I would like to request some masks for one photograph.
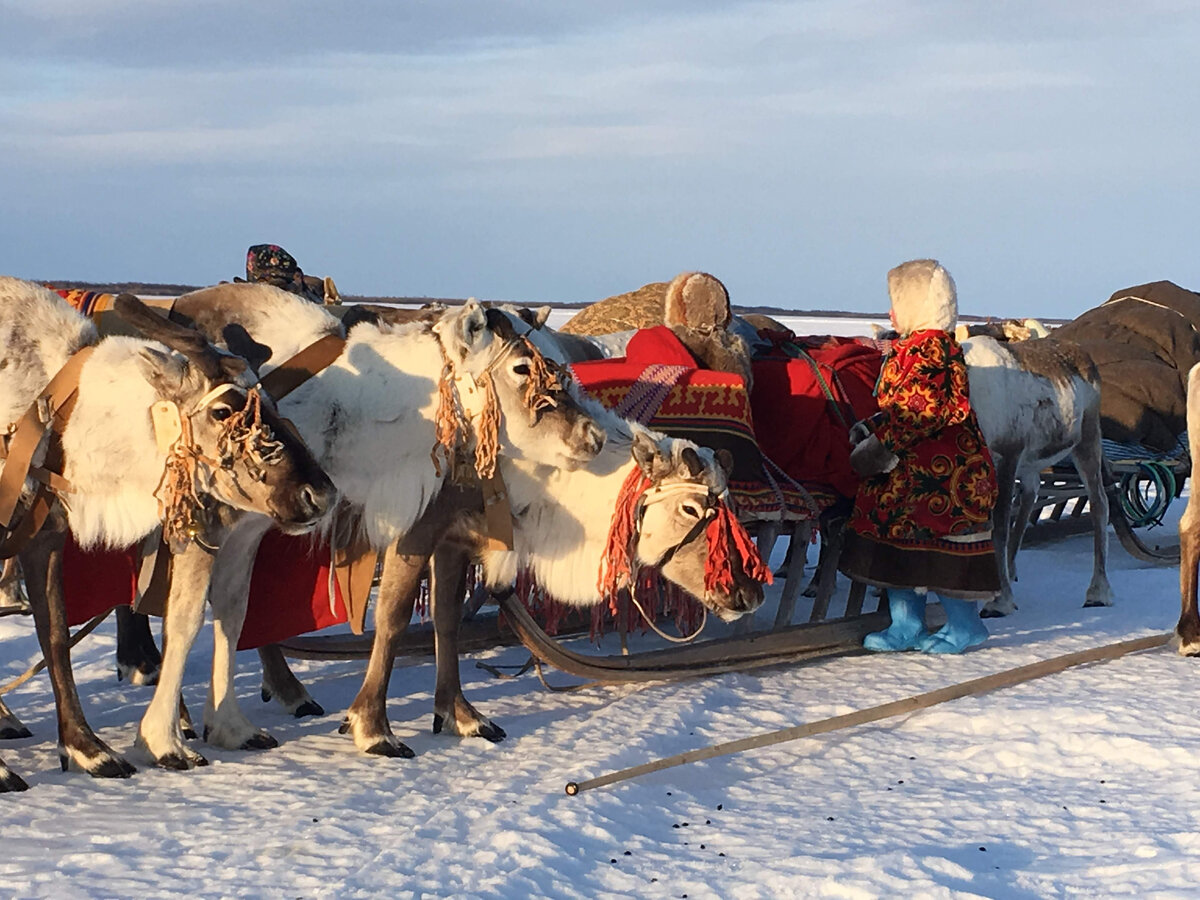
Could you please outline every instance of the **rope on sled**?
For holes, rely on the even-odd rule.
[[[569,781],[565,787],[566,793],[573,796],[585,791],[686,764],[770,746],[806,737],[828,733],[924,709],[946,702],[1011,686],[1061,672],[1076,666],[1115,659],[1128,654],[1158,648],[1168,643],[1174,634],[1167,632],[1058,656],[855,712],[689,751],[579,782]]]

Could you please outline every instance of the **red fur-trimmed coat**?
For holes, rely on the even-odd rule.
[[[864,480],[859,486],[850,527],[855,533],[885,543],[900,543],[910,547],[928,542],[937,546],[942,538],[988,532],[998,492],[993,463],[970,404],[967,372],[962,349],[950,333],[939,330],[922,330],[897,341],[881,372],[877,392],[880,410],[875,432],[885,447],[899,458],[894,470]]]

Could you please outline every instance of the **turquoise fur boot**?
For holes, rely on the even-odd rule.
[[[989,633],[979,617],[977,602],[947,598],[940,598],[948,618],[944,627],[934,634],[925,636],[919,643],[919,648],[922,652],[940,654],[958,654],[973,646],[983,643],[987,638]]]
[[[892,652],[917,649],[921,641],[930,637],[924,626],[925,597],[917,594],[914,590],[903,588],[888,588],[891,625],[884,631],[869,634],[864,638],[863,645],[865,649],[880,652]]]

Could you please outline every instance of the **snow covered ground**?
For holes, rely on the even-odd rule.
[[[1016,898],[1073,895],[1196,896],[1200,851],[1200,812],[1194,796],[1200,732],[1195,710],[1198,663],[1164,648],[868,726],[669,771],[571,798],[563,784],[681,751],[859,709],[1063,653],[1171,629],[1177,616],[1177,571],[1138,564],[1113,541],[1111,575],[1118,602],[1112,609],[1081,609],[1090,570],[1090,538],[1083,534],[1022,551],[1017,615],[989,622],[993,638],[962,657],[856,656],[678,683],[550,693],[532,676],[501,682],[474,667],[475,659],[514,664],[526,656],[518,647],[483,653],[462,662],[468,696],[510,733],[500,745],[430,734],[433,664],[422,660],[396,668],[389,711],[395,729],[419,754],[412,761],[362,757],[336,728],[359,683],[362,662],[296,664],[328,716],[297,721],[258,700],[257,658],[244,653],[237,686],[244,706],[283,743],[274,751],[242,753],[203,748],[213,765],[184,774],[144,768],[129,781],[102,781],[58,770],[51,691],[44,675],[10,695],[11,703],[37,736],[0,746],[4,759],[32,783],[29,793],[0,796],[0,895],[17,897],[208,896],[328,897],[810,897],[975,896]],[[115,682],[112,627],[107,624],[78,648],[76,673],[91,721],[118,750],[129,751],[149,690]],[[28,618],[0,618],[4,652],[0,681],[22,671],[37,649]],[[194,711],[202,709],[208,652],[203,639],[189,667],[185,696]]]

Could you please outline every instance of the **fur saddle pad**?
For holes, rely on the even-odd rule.
[[[251,584],[249,605],[238,649],[250,649],[312,631],[348,622],[349,618],[340,585],[334,580],[334,604],[329,601],[329,549],[307,537],[294,537],[272,530],[264,537],[257,556]],[[121,605],[131,605],[136,595],[138,563],[137,548],[111,551],[82,551],[69,539],[64,554],[64,589],[69,625],[82,625],[94,616]]]

